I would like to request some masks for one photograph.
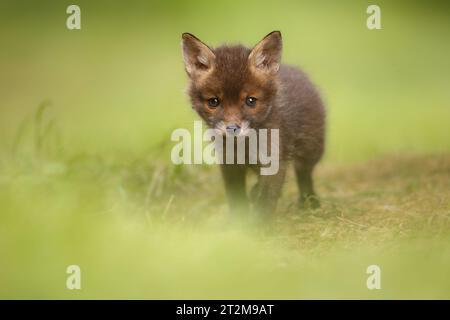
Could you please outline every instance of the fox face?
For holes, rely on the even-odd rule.
[[[228,135],[246,135],[249,129],[256,129],[264,126],[277,96],[278,85],[277,76],[280,64],[282,47],[281,32],[275,31],[265,36],[252,50],[241,45],[233,46],[223,46],[213,49],[209,47],[193,35],[188,33],[182,34],[182,49],[186,72],[190,80],[188,91],[192,106],[209,127],[214,128],[219,134]]]

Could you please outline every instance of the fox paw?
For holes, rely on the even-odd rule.
[[[299,203],[299,207],[302,209],[316,209],[320,208],[320,202],[317,196],[311,195],[313,196],[301,197],[300,196]]]

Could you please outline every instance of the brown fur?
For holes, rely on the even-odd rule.
[[[266,213],[273,212],[280,194],[285,176],[287,161],[293,160],[300,192],[300,205],[308,204],[314,207],[319,205],[313,186],[312,173],[314,167],[321,157],[324,147],[325,110],[319,94],[304,72],[294,67],[280,64],[282,42],[280,33],[276,31],[268,35],[252,49],[240,45],[232,46],[222,46],[212,50],[191,34],[183,34],[183,51],[186,68],[190,81],[188,92],[193,107],[209,126],[213,128],[220,123],[241,125],[246,120],[252,129],[280,129],[280,166],[277,174],[270,176],[260,176],[257,184],[253,189],[250,196],[254,202],[255,208]],[[249,165],[229,165],[225,164],[221,166],[227,194],[231,209],[246,209],[248,205],[245,181]],[[209,108],[207,100],[216,96],[220,101],[220,106],[216,108]],[[255,107],[247,107],[244,100],[249,96],[258,98]]]

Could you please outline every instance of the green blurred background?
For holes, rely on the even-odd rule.
[[[208,1],[142,1],[122,2],[100,1],[78,1],[82,11],[82,28],[79,32],[65,29],[67,1],[1,1],[1,36],[2,40],[0,85],[1,91],[1,137],[9,137],[16,132],[18,123],[44,100],[51,100],[68,144],[75,150],[144,153],[149,145],[163,139],[175,127],[192,127],[193,114],[183,93],[186,83],[180,52],[180,33],[191,32],[213,46],[228,42],[240,42],[252,46],[271,30],[279,29],[284,33],[284,62],[302,66],[320,87],[329,108],[329,126],[327,159],[334,160],[362,159],[389,151],[448,151],[449,87],[450,55],[449,6],[444,2],[422,4],[418,2],[379,2],[382,9],[382,30],[370,31],[366,27],[368,1],[272,1],[216,2],[212,4]]]
[[[204,217],[226,212],[220,178],[214,168],[174,168],[170,162],[170,133],[176,127],[192,128],[195,117],[185,96],[186,78],[180,52],[180,34],[188,31],[214,47],[225,42],[253,45],[271,30],[281,30],[284,42],[283,62],[302,66],[319,87],[327,104],[328,114],[327,149],[319,185],[325,195],[325,211],[339,206],[350,215],[353,211],[330,190],[327,197],[326,172],[334,172],[336,166],[370,161],[390,155],[448,155],[450,107],[450,4],[445,1],[376,1],[381,8],[382,30],[367,30],[366,25],[368,1],[33,1],[0,1],[0,220],[0,295],[4,298],[26,297],[43,298],[213,298],[386,297],[449,297],[449,242],[429,236],[438,229],[409,233],[417,245],[393,231],[386,243],[379,240],[379,233],[360,233],[361,238],[345,238],[343,246],[320,248],[323,232],[336,219],[307,222],[324,228],[318,234],[310,234],[316,245],[290,247],[278,237],[266,237],[245,232],[217,232],[216,226],[204,225]],[[392,288],[377,295],[365,288],[365,268],[375,257],[390,267]],[[430,200],[429,212],[440,214],[445,227],[439,234],[448,240],[448,158],[444,157],[435,171],[439,173],[439,206]],[[81,292],[65,290],[65,265],[81,264],[86,285]],[[70,3],[81,6],[81,30],[68,30],[66,8]],[[423,180],[402,192],[423,194]],[[410,221],[411,208],[401,207],[406,212],[399,224]],[[418,160],[412,167],[420,170],[431,162]],[[406,280],[411,278],[421,278],[416,286]],[[340,190],[339,181],[333,181],[332,190]],[[430,255],[429,265],[422,259],[425,252]],[[394,251],[412,252],[403,258]],[[400,194],[395,201],[404,202]],[[370,208],[375,217],[378,209]]]

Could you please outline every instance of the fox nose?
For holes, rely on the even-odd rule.
[[[231,124],[226,126],[227,133],[235,135],[239,134],[240,130],[241,129],[239,125],[235,124]]]

